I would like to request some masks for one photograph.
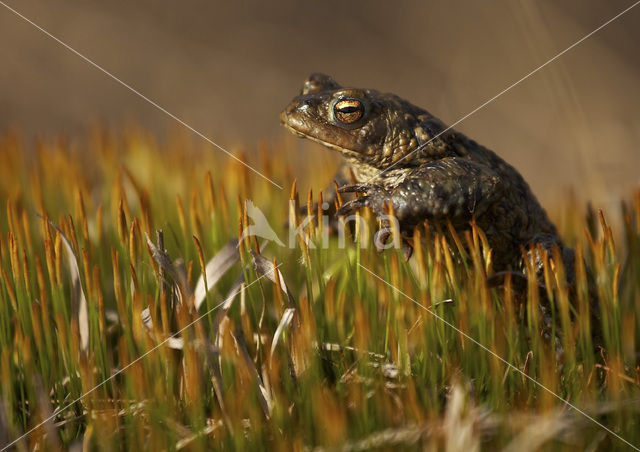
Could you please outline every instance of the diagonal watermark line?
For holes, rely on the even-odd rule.
[[[472,342],[487,352],[512,369],[521,374],[535,384],[585,417],[599,426],[618,439],[635,450],[640,452],[640,448],[632,444],[588,414],[568,401],[527,374],[469,335],[467,334],[451,323],[401,290],[385,280],[358,262],[360,267],[380,281],[428,312],[437,319],[441,321]]]
[[[175,338],[181,333],[195,324],[204,318],[231,299],[244,291],[280,267],[282,263],[276,266],[242,288],[239,292],[235,292],[218,304],[194,320],[178,331],[174,333],[152,348],[89,390],[71,402],[58,409],[51,415],[16,439],[5,445],[0,450],[1,452],[6,450],[21,440],[29,435],[62,412],[66,410],[126,370],[143,359],[150,354],[167,343],[171,339]]]
[[[409,157],[425,148],[431,142],[491,103],[495,100],[551,63],[590,37],[628,12],[639,4],[640,0],[634,3],[595,29],[572,44],[568,47],[551,58],[491,98],[486,101],[482,104],[453,123],[408,154],[404,156],[363,183],[368,184],[373,180],[395,167],[396,165]]]
[[[44,29],[2,1],[0,1],[0,4],[13,13],[79,57],[89,64],[105,74],[112,79],[161,111],[188,129],[226,154],[230,157],[272,184],[282,190],[283,187],[253,167],[234,155],[212,140],[163,107],[140,92],[107,70]]]

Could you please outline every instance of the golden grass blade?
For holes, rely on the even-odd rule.
[[[273,339],[271,346],[270,353],[270,357],[273,357],[275,350],[282,335],[285,330],[290,324],[296,311],[295,308],[287,308],[283,314],[276,330],[274,334]]]
[[[241,328],[237,328],[234,334],[232,333],[239,352],[247,368],[250,372],[258,388],[258,394],[262,409],[267,419],[270,418],[274,406],[274,402],[271,393],[269,392],[264,384],[256,366],[249,353],[246,346],[246,342]]]
[[[145,233],[148,245],[152,252],[152,257],[160,266],[173,280],[179,296],[185,295],[190,297],[191,291],[189,286],[187,283],[186,275],[178,269],[165,250],[158,247],[150,240],[149,236]]]
[[[89,322],[88,307],[86,297],[82,287],[80,273],[77,256],[76,256],[71,243],[59,227],[50,220],[43,217],[40,217],[47,221],[59,234],[62,239],[62,242],[66,251],[67,261],[70,275],[72,291],[72,304],[74,316],[77,319],[80,338],[81,351],[86,353],[89,347]]]
[[[235,264],[239,261],[240,257],[238,250],[238,240],[232,239],[207,263],[204,273],[197,281],[194,292],[194,305],[196,310],[198,310],[206,298],[206,293],[212,289],[226,272]]]
[[[282,272],[278,272],[274,263],[252,250],[250,250],[255,268],[259,276],[265,276],[274,283],[278,284],[284,294],[287,295],[289,307],[295,309],[297,305],[295,299],[291,294],[281,273]],[[276,280],[276,273],[278,277]]]

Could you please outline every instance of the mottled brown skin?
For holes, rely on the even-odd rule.
[[[472,218],[484,232],[493,250],[494,271],[524,270],[521,247],[529,250],[530,244],[540,244],[549,251],[558,244],[568,267],[573,267],[573,252],[563,246],[554,226],[518,171],[493,152],[453,129],[449,129],[438,119],[426,111],[394,95],[367,89],[344,88],[327,75],[313,74],[305,81],[302,91],[281,114],[282,123],[297,135],[305,137],[341,152],[347,160],[346,168],[354,174],[356,184],[342,187],[340,192],[356,192],[364,194],[344,204],[337,213],[347,214],[366,205],[378,215],[386,214],[385,203],[392,206],[403,231],[408,234],[425,220],[436,223],[450,221],[457,231],[467,229]],[[535,259],[535,264],[540,268],[540,259]]]

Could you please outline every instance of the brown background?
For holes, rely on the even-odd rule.
[[[409,1],[223,2],[191,1],[2,0],[226,148],[245,142],[250,148],[261,138],[275,140],[284,133],[278,123],[278,113],[298,90],[304,77],[313,70],[330,73],[341,83],[395,92],[451,124],[633,3],[632,0]],[[551,202],[558,191],[573,186],[580,197],[609,208],[640,183],[640,162],[638,144],[640,137],[640,5],[456,127],[502,155],[522,172],[544,202]],[[134,119],[162,136],[175,127],[175,122],[0,5],[0,131],[17,124],[28,135],[79,134],[96,118],[115,126]]]

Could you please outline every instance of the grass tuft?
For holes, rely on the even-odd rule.
[[[619,213],[582,209],[568,196],[552,210],[562,212],[561,232],[578,254],[577,291],[572,303],[559,256],[539,250],[545,262],[543,287],[508,273],[501,285],[490,284],[493,256],[482,231],[475,227],[458,236],[448,224],[446,232],[427,224],[414,232],[415,256],[406,263],[401,248],[376,252],[372,232],[377,228],[369,211],[359,215],[344,237],[329,235],[333,221],[309,220],[299,209],[301,197],[308,211],[322,214],[323,194],[295,181],[331,181],[331,171],[303,163],[291,142],[260,146],[255,165],[273,179],[292,186],[289,194],[252,175],[242,166],[179,135],[162,146],[140,130],[117,132],[96,129],[84,142],[42,142],[29,151],[15,134],[0,139],[0,191],[6,207],[0,212],[0,425],[6,443],[31,432],[15,444],[18,449],[63,449],[77,443],[93,449],[274,449],[357,450],[389,448],[537,450],[542,447],[620,449],[640,443],[640,192],[622,202]],[[240,234],[251,222],[249,199],[259,209],[285,246]],[[599,325],[589,313],[589,271],[602,307]],[[524,376],[534,379],[605,426],[605,430]],[[543,337],[545,299],[553,306],[550,337]],[[515,371],[467,339],[467,334],[522,371]],[[601,331],[603,348],[594,347],[594,331]],[[425,307],[456,327],[458,332],[430,314]],[[524,298],[514,288],[524,286]]]

